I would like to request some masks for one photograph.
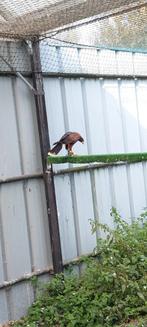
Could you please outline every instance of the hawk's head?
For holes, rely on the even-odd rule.
[[[79,141],[83,144],[84,144],[84,140],[80,135]]]

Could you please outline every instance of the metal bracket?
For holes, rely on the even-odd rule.
[[[31,83],[29,83],[27,79],[19,72],[15,71],[15,74],[28,86],[31,90],[32,92],[33,90],[33,93],[38,95],[38,94],[37,90],[33,87]]]
[[[37,92],[37,90],[33,87],[31,83],[29,82],[28,81],[21,73],[16,71],[16,69],[14,69],[12,65],[1,55],[0,56],[0,57],[3,61],[10,69],[10,70],[16,74],[16,76],[20,78],[30,89],[35,95],[41,95],[45,94],[43,92],[41,93]]]

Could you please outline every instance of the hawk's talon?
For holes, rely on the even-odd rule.
[[[76,155],[73,151],[69,151],[68,154],[68,156],[72,156]]]

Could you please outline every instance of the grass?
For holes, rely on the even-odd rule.
[[[147,161],[147,153],[124,153],[120,154],[107,154],[83,155],[66,156],[62,156],[52,155],[47,158],[48,164],[54,164],[52,163],[58,164],[71,162],[69,163],[78,163],[76,164],[86,163],[99,162],[108,163],[121,162],[119,161],[126,162],[130,162],[128,163],[134,162],[138,162]]]
[[[99,239],[95,251],[97,255],[96,258],[91,258],[83,259],[85,263],[86,267],[80,277],[69,271],[65,275],[61,274],[54,277],[52,281],[45,286],[37,299],[29,309],[27,316],[16,322],[10,324],[10,326],[21,327],[74,327],[111,327],[109,326],[130,327],[134,326],[143,327],[147,327],[147,224],[146,213],[144,214],[130,226],[121,218],[115,209],[112,209],[112,214],[116,227],[115,231],[110,230],[108,226],[92,223],[92,230],[94,233],[97,228],[102,228],[107,235],[104,241]]]

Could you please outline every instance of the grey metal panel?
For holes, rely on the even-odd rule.
[[[70,180],[71,185],[72,199],[74,214],[74,219],[75,229],[77,248],[77,254],[79,255],[88,253],[92,251],[95,245],[95,238],[91,234],[89,219],[94,217],[92,202],[92,198],[90,180],[89,174],[85,173],[78,175],[75,174]],[[77,131],[81,133],[85,140],[84,147],[81,143],[77,143],[74,147],[76,153],[83,154],[88,151],[87,144],[87,139],[85,123],[84,110],[83,96],[82,92],[81,81],[72,79],[71,80],[65,79],[67,80],[62,81],[63,86],[61,91],[64,92],[64,99],[63,112],[66,130]],[[87,207],[85,205],[85,200],[86,196],[89,201]],[[83,226],[86,228],[83,231]],[[82,204],[84,200],[84,205]]]
[[[77,244],[76,231],[74,216],[75,213],[72,200],[72,192],[71,188],[70,177],[68,176],[59,176],[55,178],[55,185],[57,201],[58,211],[58,215],[60,231],[60,235],[63,259],[65,262],[74,259],[78,254]]]
[[[2,285],[4,281],[11,281],[37,270],[43,270],[52,267],[52,259],[46,208],[45,195],[43,181],[39,180],[31,180],[27,182],[20,182],[2,185],[0,189],[0,234],[1,238],[0,245],[0,261],[1,265],[0,276],[0,281]],[[36,116],[33,95],[26,86],[19,79],[7,77],[0,77],[1,114],[0,125],[0,145],[1,149],[0,170],[0,175],[3,179],[9,177],[19,176],[22,174],[33,174],[42,171],[40,149]],[[0,322],[16,318],[25,313],[29,303],[30,295],[26,296],[28,287],[26,282],[22,287],[21,283],[19,287],[13,287],[8,297],[8,292],[4,290],[0,290]],[[22,298],[22,303],[19,299]]]
[[[140,143],[141,149],[142,151],[146,151],[147,147],[147,124],[146,113],[147,95],[147,81],[136,81],[135,86],[136,98],[138,115],[138,119],[140,134]]]
[[[78,220],[77,224],[79,240],[78,239],[79,245],[79,255],[88,254],[92,252],[96,245],[96,236],[92,235],[90,221],[94,219],[94,215],[92,199],[91,184],[91,182],[89,172],[83,172],[79,174],[74,173],[75,193],[75,198],[77,209],[77,215],[76,219]],[[74,202],[73,205],[75,204]]]
[[[112,206],[111,195],[110,183],[109,174],[109,169],[101,169],[97,171],[95,171],[95,174],[96,192],[98,207],[99,217],[95,217],[100,223],[107,224],[111,227],[114,227],[113,223],[112,218],[110,215],[110,210]]]
[[[85,143],[83,146],[79,141],[75,146],[75,152],[78,154],[83,154],[88,151],[87,150],[86,134],[85,127],[84,114],[83,101],[81,89],[81,83],[80,79],[75,80],[73,79],[65,79],[64,82],[65,91],[66,103],[66,108],[63,108],[64,112],[64,115],[66,115],[66,129],[73,131],[77,130],[83,137],[85,141]]]
[[[1,100],[0,113],[1,120],[0,118],[0,146],[1,150],[0,163],[0,176],[4,178],[4,177],[8,177],[21,174],[20,162],[19,149],[19,143],[18,141],[17,130],[15,112],[15,107],[13,95],[11,79],[9,78],[4,77],[0,77],[0,96]]]
[[[142,94],[142,98],[137,94],[137,90],[136,83],[138,86],[140,82],[130,82],[129,84],[126,82],[121,82],[120,91],[120,96],[122,115],[123,124],[124,132],[124,144],[126,152],[132,152],[143,151],[142,140],[141,136],[144,131],[144,126],[139,122],[140,111],[139,102],[143,100],[146,93]],[[132,217],[136,217],[143,209],[146,205],[147,198],[146,195],[146,189],[145,180],[146,172],[145,168],[146,164],[138,164],[128,168],[128,180],[130,191],[130,201],[131,213]]]
[[[55,180],[57,200],[60,230],[62,249],[62,253],[64,261],[69,261],[80,255],[85,254],[92,252],[96,244],[96,238],[92,235],[91,231],[90,220],[94,218],[91,188],[89,172],[79,174],[75,174],[74,177],[64,176],[57,176]]]
[[[115,202],[111,204],[120,211],[119,212],[123,218],[125,220],[130,223],[131,221],[131,214],[132,216],[130,205],[129,189],[128,184],[127,171],[126,167],[125,167],[121,166],[123,167],[118,167],[112,168],[113,172],[113,188],[115,196]]]
[[[9,308],[10,312],[9,311],[10,320],[14,320],[18,319],[23,316],[26,315],[28,308],[32,303],[34,299],[34,295],[33,288],[30,282],[24,282],[13,286],[8,292],[9,301],[8,299],[9,304]]]
[[[11,318],[10,317],[8,308],[7,301],[6,291],[4,290],[0,290],[0,323],[2,323],[7,321]]]
[[[147,147],[146,145],[147,143],[147,127],[146,110],[147,92],[147,84],[146,82],[136,81],[135,85],[136,97],[137,113],[139,130],[140,144],[141,151],[146,151]],[[143,170],[143,174],[145,193],[146,201],[147,203],[147,163],[145,162],[146,163],[142,163]]]
[[[14,184],[6,185],[1,186],[1,192],[0,196],[1,202],[1,210],[3,233],[3,239],[4,243],[3,246],[5,250],[6,272],[5,278],[9,280],[18,278],[29,272],[47,268],[52,266],[52,262],[51,249],[48,224],[43,181],[31,180],[23,183],[19,182]]]
[[[113,153],[126,152],[127,150],[125,142],[126,134],[125,135],[124,125],[122,120],[122,116],[124,113],[123,103],[120,100],[121,96],[120,81],[109,81],[105,80],[107,81],[102,82],[103,109],[104,119],[104,132],[106,137],[106,141],[107,153]],[[130,200],[131,202],[131,209],[133,205],[131,200],[130,193],[132,196],[129,174],[129,167],[119,167],[117,168],[109,168],[109,178],[111,201],[111,207],[114,207],[118,209],[120,213],[124,216],[124,219],[130,220],[130,216],[135,212],[130,209]],[[124,192],[120,192],[120,185],[122,185],[122,189]],[[124,207],[124,197],[126,201]],[[123,198],[122,194],[125,194]]]
[[[21,159],[21,167],[23,174],[30,174],[36,172],[42,172],[42,167],[40,150],[38,130],[36,112],[33,94],[28,87],[24,82],[17,78],[12,80],[13,98],[14,96],[15,110],[16,114],[17,130],[19,142],[19,146]],[[30,81],[31,84],[31,80]]]
[[[112,153],[117,152],[115,153],[123,152],[123,143],[122,126],[120,108],[119,104],[119,100],[118,83],[114,81],[107,81],[107,80],[102,83],[103,108],[104,120],[105,136],[106,134],[107,151],[108,153]]]
[[[62,97],[60,85],[60,79],[58,78],[53,79],[49,78],[45,78],[44,81],[44,86],[46,99],[47,111],[48,122],[50,134],[51,144],[56,141],[59,140],[60,136],[65,132],[64,121],[63,113],[62,108]]]
[[[52,258],[46,207],[45,194],[43,180],[39,179],[33,180],[14,182],[9,184],[1,185],[0,190],[0,267],[0,281],[1,285],[7,281],[14,281],[21,278],[33,271],[44,270],[52,266]],[[10,177],[20,176],[24,174],[34,174],[42,172],[41,158],[36,115],[33,94],[22,81],[14,77],[0,77],[0,86],[1,106],[0,113],[1,117],[0,122],[0,145],[1,149],[0,166],[0,176],[2,179]],[[15,285],[8,290],[4,289],[0,290],[0,323],[7,321],[9,319],[15,319],[25,314],[28,307],[33,302],[33,294],[28,282]]]
[[[63,80],[62,81],[62,88],[61,88],[63,95],[62,102],[63,100],[63,112],[65,124],[66,131],[77,131],[81,134],[84,139],[84,145],[79,142],[77,142],[74,146],[74,152],[77,154],[83,154],[88,151],[87,144],[86,128],[85,123],[84,110],[83,93],[82,95],[81,80],[79,79],[65,79]],[[73,167],[77,165],[71,164],[68,166]]]
[[[1,284],[4,280],[4,273],[3,264],[4,260],[3,245],[3,231],[2,222],[1,217],[2,219],[1,215],[1,211],[0,214],[0,268],[1,266],[0,273],[0,282]]]
[[[140,147],[140,138],[139,131],[138,116],[136,102],[136,97],[135,82],[130,80],[129,84],[126,80],[121,82],[120,90],[120,94],[121,106],[123,114],[125,133],[126,152],[136,152],[141,150]]]
[[[26,219],[26,211],[24,198],[23,191],[23,185],[20,183],[14,183],[16,184],[2,185],[1,188],[0,200],[1,206],[2,224],[3,226],[5,254],[6,256],[6,262],[7,276],[6,276],[9,280],[17,278],[23,275],[26,273],[31,271],[31,266],[28,236],[27,226]]]
[[[42,170],[38,134],[37,123],[33,98],[33,94],[29,91],[27,86],[21,81],[19,79],[13,78],[0,77],[0,86],[1,106],[0,113],[1,117],[0,124],[0,140],[1,153],[2,153],[0,161],[0,174],[2,178],[14,176],[27,173],[39,172]]]
[[[51,146],[53,145],[53,143],[60,139],[61,136],[67,131],[65,127],[64,117],[63,112],[63,105],[64,107],[63,100],[63,92],[61,88],[61,79],[55,78],[56,79],[44,78],[44,83],[45,95],[47,112],[48,124],[49,129]],[[66,154],[64,147],[63,147],[61,151],[61,154]],[[67,167],[69,166],[67,165],[61,165],[60,168]],[[58,170],[60,166],[56,165],[55,166],[54,168]]]
[[[82,89],[84,104],[85,124],[86,128],[87,140],[88,150],[89,154],[94,153],[106,153],[106,137],[104,129],[104,123],[103,106],[103,102],[101,86],[101,81],[94,79],[83,79],[82,82]]]
[[[43,271],[52,268],[52,258],[45,195],[44,184],[42,179],[33,179],[0,185],[0,284],[11,281],[12,282],[22,278],[34,271]],[[20,80],[14,77],[0,77],[0,86],[1,106],[0,113],[1,117],[0,122],[0,146],[1,150],[0,163],[0,178],[3,179],[16,176],[36,174],[42,172],[41,158],[38,133],[36,114],[33,95],[25,84]],[[10,319],[15,319],[26,313],[27,307],[31,304],[33,299],[32,290],[29,285],[29,282],[21,282],[7,290],[5,288],[0,290],[0,323]]]
[[[52,267],[52,261],[51,248],[49,231],[48,224],[48,220],[46,207],[45,196],[45,192],[44,185],[42,180],[29,180],[24,183],[24,191],[26,195],[26,201],[28,217],[28,221],[30,233],[32,252],[33,270],[35,271],[39,269],[43,269],[48,267]]]

